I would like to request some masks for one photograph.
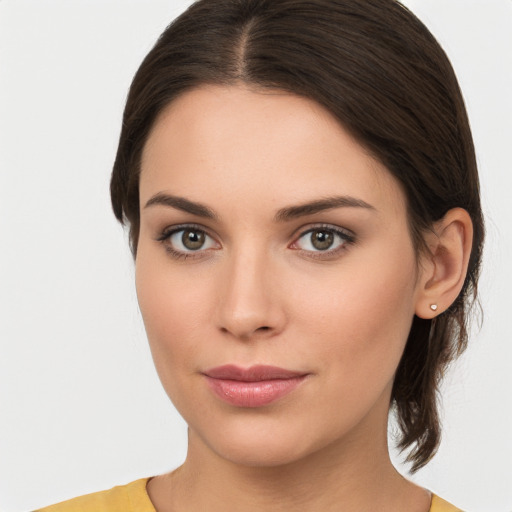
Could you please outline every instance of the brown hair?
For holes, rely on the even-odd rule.
[[[468,211],[473,222],[474,239],[468,272],[462,291],[450,308],[433,320],[414,318],[405,351],[396,373],[392,395],[392,404],[401,432],[399,448],[411,450],[408,456],[413,472],[426,464],[435,453],[440,441],[440,425],[437,406],[438,385],[448,364],[465,349],[467,342],[467,318],[476,293],[484,231],[479,195],[479,185],[472,138],[461,92],[448,58],[426,27],[411,12],[394,0],[199,0],[165,30],[136,73],[128,96],[111,183],[112,203],[116,218],[129,224],[132,251],[136,256],[139,228],[139,178],[141,154],[150,131],[162,109],[182,93],[203,84],[231,84],[239,82],[265,88],[277,88],[313,99],[327,108],[360,143],[385,165],[402,186],[407,198],[410,230],[417,251],[424,250],[422,235],[451,208],[460,207]]]

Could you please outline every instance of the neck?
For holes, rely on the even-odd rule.
[[[340,504],[344,503],[342,510],[364,510],[363,502],[372,502],[386,490],[397,474],[391,464],[372,453],[372,461],[362,452],[349,454],[346,450],[340,458],[340,448],[336,446],[328,446],[323,450],[293,463],[270,467],[260,467],[242,466],[228,462],[219,464],[215,460],[209,464],[201,457],[201,466],[195,463],[195,455],[193,451],[181,469],[183,482],[193,496],[198,497],[209,505],[193,507],[197,510],[207,510],[228,512],[230,504],[233,510],[256,511],[266,510],[281,511],[340,510]],[[212,503],[217,503],[218,507],[212,507]]]
[[[241,465],[225,459],[211,451],[193,431],[189,435],[189,451],[185,463],[174,472],[161,478],[159,482],[154,481],[152,497],[158,512],[185,512],[195,510],[207,510],[211,512],[259,511],[263,510],[304,512],[314,510],[325,512],[345,510],[371,511],[406,510],[413,512],[425,512],[429,510],[430,498],[429,494],[406,480],[394,469],[388,454],[386,428],[381,428],[372,435],[364,434],[364,429],[358,428],[357,432],[302,459],[291,463],[264,467]]]

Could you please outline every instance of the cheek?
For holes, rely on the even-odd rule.
[[[174,395],[173,390],[182,375],[193,371],[198,362],[197,356],[200,352],[201,344],[205,340],[204,325],[205,310],[212,301],[208,299],[208,290],[206,286],[197,287],[197,281],[189,282],[181,271],[169,272],[169,263],[161,254],[155,255],[141,247],[137,255],[136,268],[136,283],[137,295],[156,369],[168,394]]]
[[[302,293],[294,295],[305,297],[295,315],[302,323],[297,327],[303,332],[309,332],[312,337],[322,342],[317,345],[323,359],[330,366],[332,378],[342,381],[342,387],[358,396],[372,385],[382,386],[388,383],[393,377],[403,352],[413,318],[416,273],[415,258],[412,250],[399,254],[391,247],[386,255],[381,251],[368,258],[347,258],[345,266],[334,269],[331,275],[326,275],[320,280],[308,282]]]

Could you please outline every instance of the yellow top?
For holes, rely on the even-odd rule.
[[[91,494],[76,498],[35,511],[36,512],[156,512],[154,507],[146,491],[147,477],[133,482],[127,485],[115,487],[113,489]],[[430,512],[462,512],[462,511],[435,495],[433,495]]]

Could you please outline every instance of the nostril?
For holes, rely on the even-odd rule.
[[[260,327],[256,330],[259,331],[267,331],[271,329],[271,328],[267,326],[264,326]]]

